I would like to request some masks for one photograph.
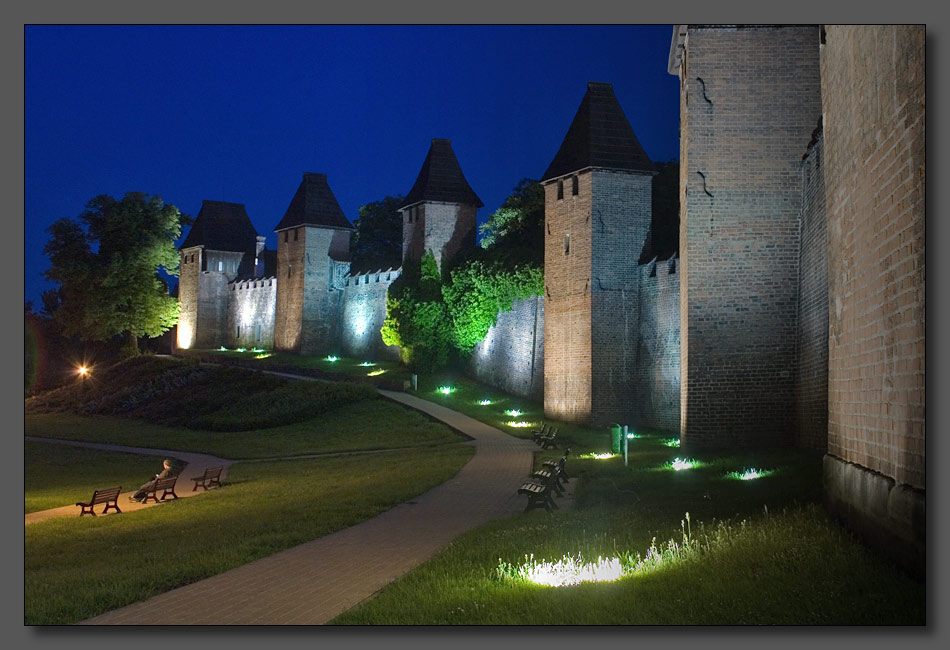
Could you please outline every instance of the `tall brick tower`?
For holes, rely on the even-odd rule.
[[[655,169],[639,142],[615,96],[611,84],[591,82],[561,146],[541,180],[545,193],[545,285],[544,406],[547,417],[598,424],[629,419],[636,361],[638,262],[651,223],[651,187]]]
[[[676,29],[668,70],[681,81],[681,217],[680,221],[681,291],[681,439],[684,446],[698,448],[791,445],[794,439],[797,311],[800,243],[799,225],[802,185],[802,160],[821,114],[818,28],[814,26],[690,26]]]
[[[304,173],[303,179],[284,216],[275,228],[278,237],[275,330],[275,349],[312,353],[333,352],[339,343],[339,320],[343,281],[349,270],[349,245],[353,227],[346,218],[330,188],[325,174]]]
[[[240,275],[253,275],[257,256],[263,246],[259,239],[243,204],[204,200],[194,223],[180,249],[179,299],[181,312],[177,329],[177,347],[182,349],[195,348],[211,348],[228,344],[228,284]]]
[[[477,209],[484,205],[466,181],[449,139],[433,139],[429,150],[416,180],[400,209],[403,220],[403,259],[419,260],[425,251],[431,250],[441,269],[443,259],[450,259],[464,248],[474,247]]]

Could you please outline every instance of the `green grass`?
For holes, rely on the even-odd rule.
[[[88,500],[95,489],[120,485],[124,491],[135,489],[161,470],[163,457],[115,452],[38,442],[26,441],[24,451],[25,512],[29,513],[69,505]]]
[[[232,466],[225,488],[208,492],[199,498],[182,499],[137,512],[116,516],[54,519],[26,526],[24,587],[25,625],[69,624],[141,600],[182,585],[194,582],[363,521],[450,478],[472,456],[472,446],[456,445],[358,456],[239,464]],[[175,548],[171,554],[162,549]]]

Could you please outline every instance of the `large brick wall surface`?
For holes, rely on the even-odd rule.
[[[277,280],[273,277],[267,277],[234,282],[229,285],[229,308],[228,312],[229,346],[234,347],[256,348],[270,349],[274,347],[274,333],[277,287]]]
[[[397,346],[387,346],[383,343],[380,331],[386,316],[386,302],[388,287],[401,274],[399,269],[392,271],[380,272],[351,276],[347,280],[343,297],[341,339],[343,354],[368,360],[388,359],[399,360],[399,350]]]
[[[678,434],[680,429],[680,315],[678,258],[642,265],[638,269],[639,280],[638,321],[639,325],[634,390],[636,413],[631,423],[635,425]]]
[[[686,149],[681,161],[686,192],[681,205],[681,360],[682,442],[689,448],[793,444],[799,239],[798,216],[801,194],[800,164],[821,111],[817,27],[743,28],[689,26],[682,71],[686,89],[681,104],[681,137]]]
[[[547,417],[566,421],[589,422],[591,415],[591,295],[590,291],[592,232],[590,228],[592,173],[579,174],[577,196],[567,190],[559,200],[557,181],[544,184],[545,200],[545,283],[544,410]]]
[[[590,273],[591,313],[591,381],[592,385],[591,422],[595,425],[638,423],[645,394],[637,390],[640,296],[638,261],[649,229],[652,211],[652,175],[597,170],[590,172],[592,197],[590,225],[593,254]],[[587,279],[576,275],[577,286]]]
[[[452,260],[461,249],[475,247],[476,218],[477,210],[475,206],[452,203],[424,202],[403,210],[403,259],[420,259],[425,251],[431,250],[441,268],[443,258]]]
[[[197,320],[198,278],[200,273],[202,248],[197,247],[180,250],[180,268],[178,286],[178,296],[180,307],[179,321],[176,330],[176,347],[184,349],[188,349],[194,347],[197,330]]]
[[[825,477],[826,499],[831,509],[902,562],[922,572],[925,552],[924,499],[926,481],[925,439],[925,30],[923,26],[829,26],[821,57],[826,164],[825,169],[829,249],[829,441]]]
[[[823,139],[819,137],[810,149],[802,164],[802,204],[800,222],[799,286],[798,301],[797,360],[795,396],[796,417],[795,438],[796,446],[824,451],[827,447],[828,399],[828,307],[827,274],[828,245],[826,232]]]
[[[499,313],[496,324],[491,327],[485,338],[475,346],[470,359],[470,372],[478,380],[499,388],[509,393],[541,402],[543,398],[544,376],[544,297],[535,297],[515,302],[510,312]]]

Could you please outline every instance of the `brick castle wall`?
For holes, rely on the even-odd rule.
[[[679,260],[675,257],[669,260],[638,266],[639,284],[639,300],[637,353],[633,392],[629,396],[635,403],[636,413],[631,423],[637,426],[679,434],[680,428],[680,347]]]
[[[639,332],[639,279],[638,262],[650,226],[652,210],[652,175],[600,170],[595,170],[581,175],[591,177],[592,204],[589,222],[581,226],[589,230],[591,239],[590,275],[576,274],[573,279],[578,291],[582,282],[590,293],[591,365],[591,424],[598,425],[639,422],[641,396],[636,390]]]
[[[823,139],[819,137],[802,162],[802,204],[800,222],[799,287],[798,299],[797,362],[795,381],[795,402],[796,412],[795,443],[796,447],[827,450],[828,396],[828,343],[827,236],[826,232]]]
[[[512,394],[540,402],[543,398],[544,376],[544,297],[535,297],[515,302],[511,311],[499,313],[496,324],[491,327],[485,338],[475,346],[469,361],[469,372],[478,380],[501,389]]]
[[[399,351],[397,346],[387,346],[383,344],[380,331],[386,316],[386,301],[388,288],[400,274],[400,269],[351,276],[347,278],[342,305],[340,335],[343,354],[368,360],[388,359],[399,361]]]
[[[270,277],[233,282],[229,285],[228,316],[228,326],[229,330],[228,345],[232,347],[259,348],[270,349],[274,347],[274,333],[277,284],[276,278]]]
[[[713,28],[689,27],[684,66],[685,91],[681,107],[681,138],[688,149],[682,159],[685,194],[681,210],[681,392],[682,410],[681,439],[686,447],[764,446],[793,444],[799,239],[797,218],[801,195],[800,164],[821,111],[817,27]]]
[[[558,181],[545,183],[545,234],[544,409],[546,417],[573,422],[588,422],[591,416],[591,296],[590,291],[592,236],[590,225],[592,201],[592,174],[588,172],[578,175],[578,195],[572,195],[570,182],[564,184],[562,198],[558,199]]]
[[[180,271],[178,285],[178,296],[180,308],[179,320],[176,329],[176,347],[183,349],[188,349],[194,347],[197,333],[197,313],[198,281],[201,265],[200,257],[202,250],[199,246],[180,251]]]
[[[902,563],[923,572],[925,552],[925,176],[925,27],[919,26],[829,26],[821,54],[826,189],[829,250],[829,442],[825,465],[826,500],[830,509]]]
[[[425,202],[403,209],[403,259],[420,259],[426,250],[431,250],[440,267],[443,258],[452,259],[463,248],[475,247],[475,239],[477,207],[453,203]]]

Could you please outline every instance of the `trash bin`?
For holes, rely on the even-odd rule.
[[[622,427],[618,424],[612,424],[610,428],[611,430],[611,453],[616,454],[621,453],[622,435]]]

